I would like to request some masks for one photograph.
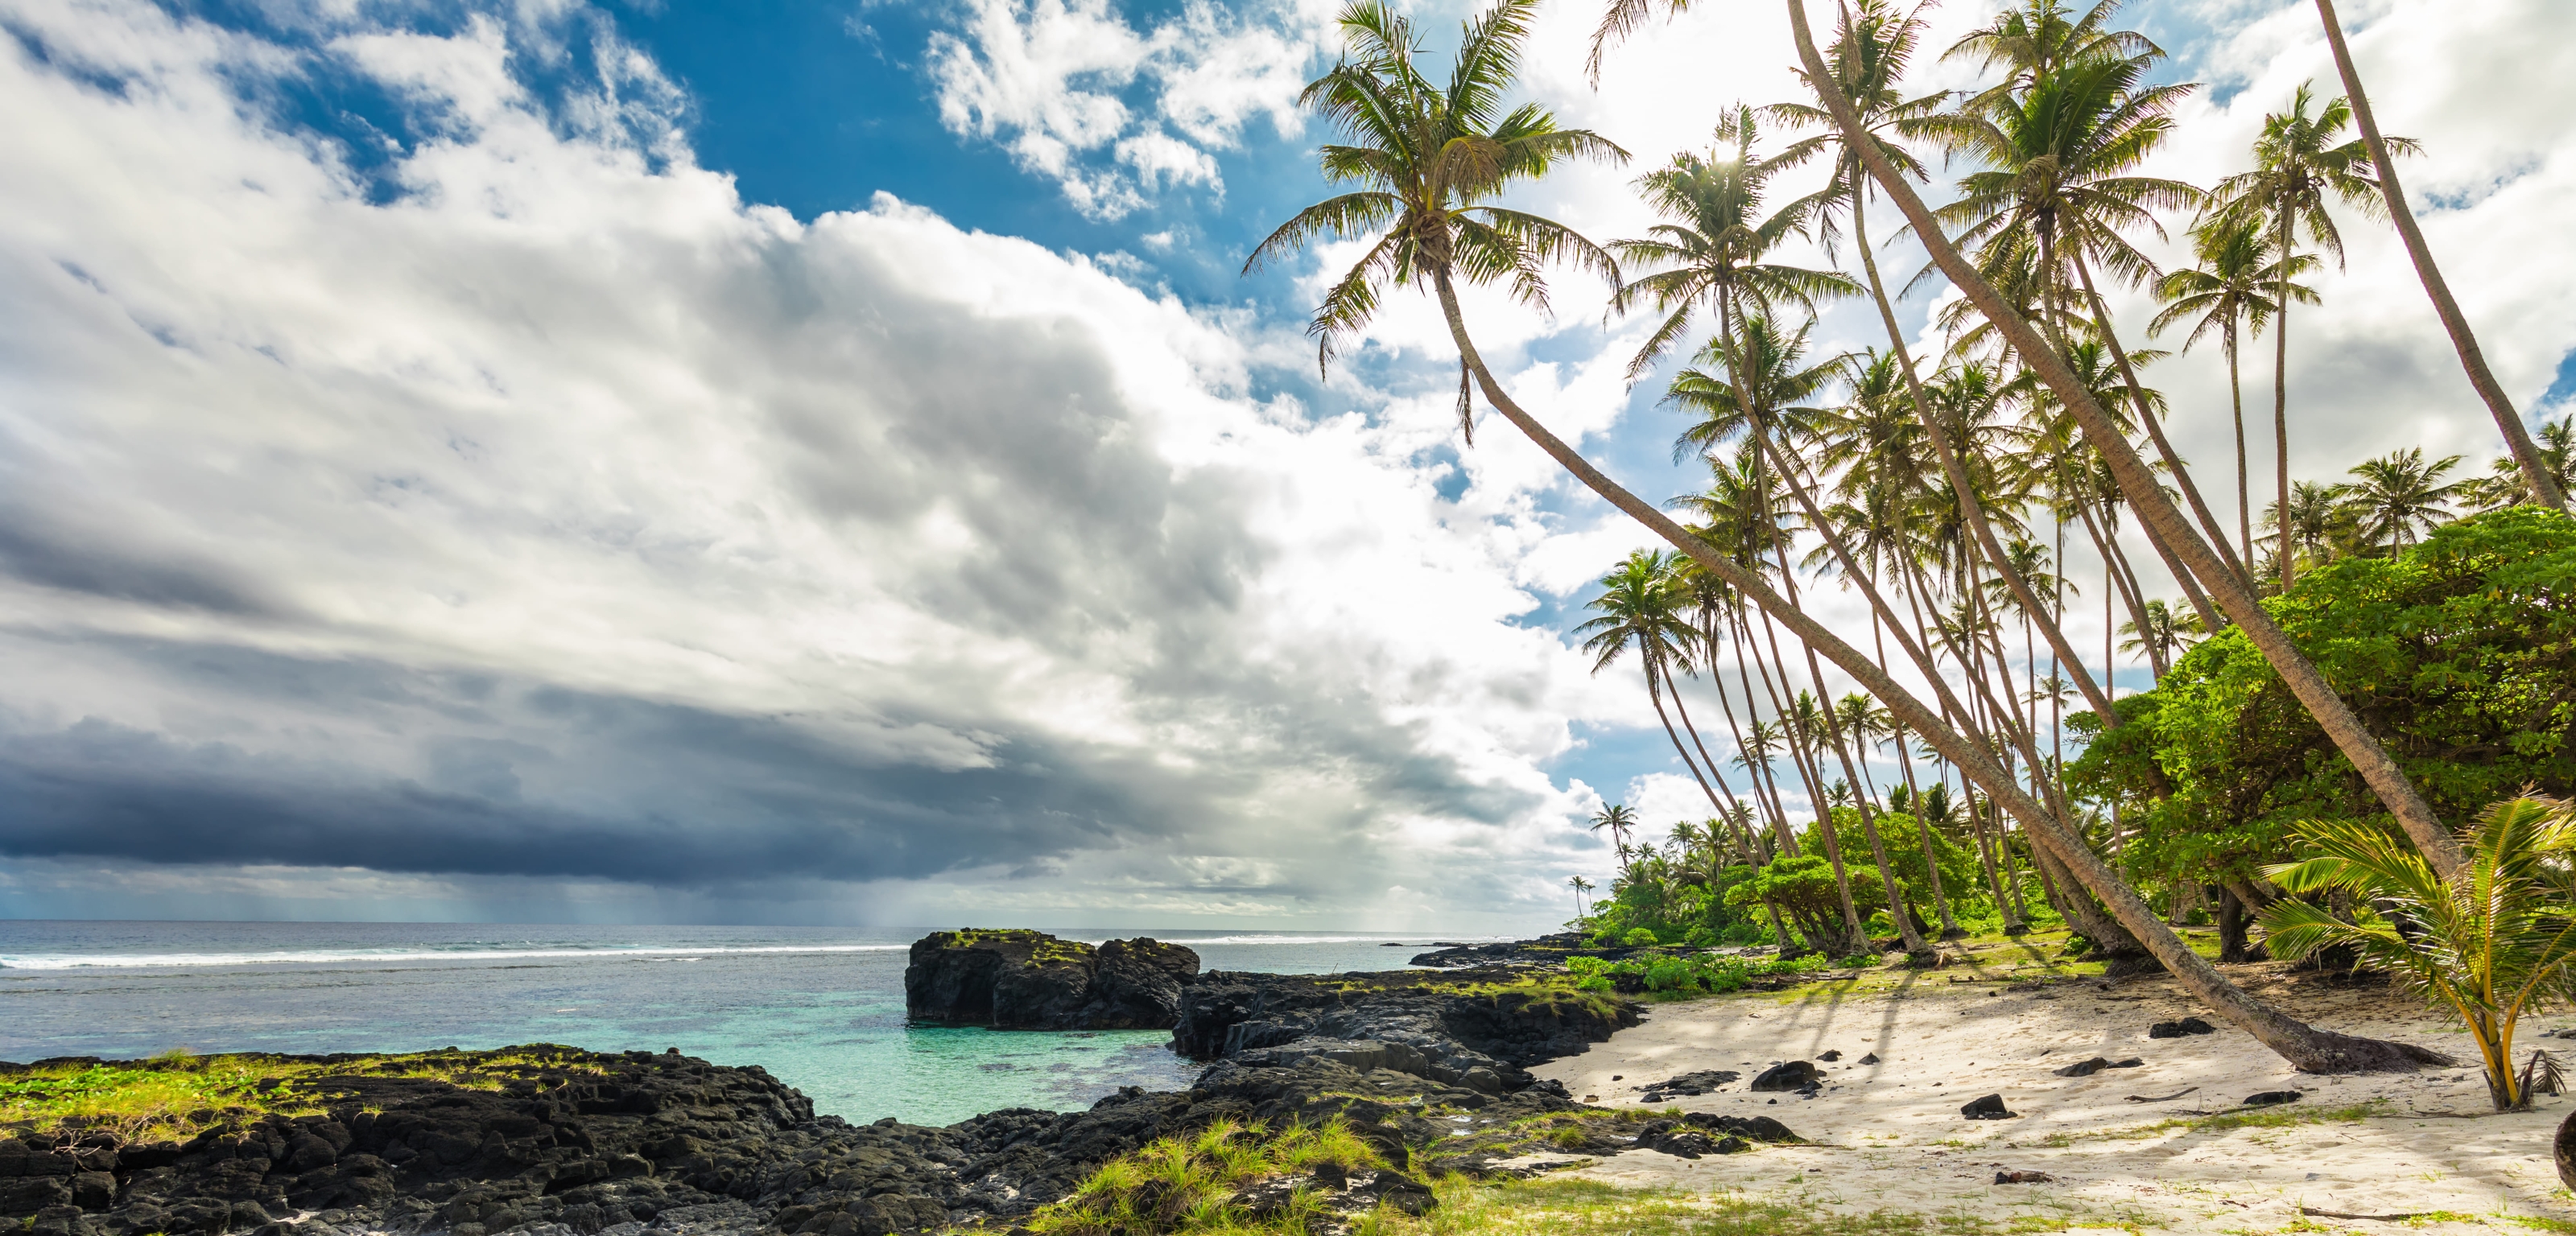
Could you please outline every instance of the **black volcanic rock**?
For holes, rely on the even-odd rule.
[[[1142,938],[1108,942],[1099,948],[1026,929],[939,931],[913,943],[905,976],[907,1015],[913,1019],[1014,1029],[1166,1029],[1177,1021],[1179,992],[1198,975],[1199,959],[1192,949]]]
[[[1226,1059],[1313,1039],[1400,1044],[1424,1056],[1423,1076],[1440,1083],[1462,1082],[1492,1091],[1515,1092],[1532,1083],[1525,1066],[1578,1053],[1638,1020],[1635,1005],[1623,1000],[1570,1001],[1532,990],[1460,990],[1515,980],[1513,972],[1499,969],[1424,975],[1403,972],[1295,975],[1211,971],[1184,990],[1172,1047],[1184,1056],[1204,1060]]]

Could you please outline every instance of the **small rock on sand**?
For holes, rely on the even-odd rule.
[[[2017,1114],[2008,1110],[2001,1095],[1997,1093],[1980,1097],[1962,1106],[1961,1111],[1962,1117],[1971,1120],[1996,1120],[2016,1118]]]

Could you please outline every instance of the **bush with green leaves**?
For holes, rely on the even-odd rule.
[[[2576,520],[2556,511],[2516,506],[2448,524],[2393,557],[2347,559],[2312,571],[2265,605],[2445,818],[2458,827],[2492,803],[2531,788],[2558,795],[2576,790],[2576,596]],[[2117,701],[2122,726],[2103,734],[2089,713],[2072,716],[2070,728],[2092,735],[2068,776],[2079,797],[2122,804],[2123,826],[2135,830],[2121,857],[2138,874],[2196,881],[2251,878],[2264,863],[2289,858],[2294,827],[2306,820],[2379,818],[2380,802],[2241,632],[2229,629],[2189,650],[2152,690]]]
[[[1813,938],[1838,939],[1842,931],[1841,901],[1830,862],[1818,854],[1776,858],[1744,881],[1726,891],[1728,905],[1747,908],[1768,903]],[[1856,908],[1863,914],[1887,904],[1879,869],[1868,864],[1846,863],[1847,880]]]

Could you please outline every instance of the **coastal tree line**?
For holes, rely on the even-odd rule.
[[[1501,0],[1466,24],[1445,81],[1424,74],[1420,35],[1387,4],[1363,0],[1344,11],[1345,57],[1303,94],[1344,139],[1321,148],[1325,177],[1348,188],[1299,212],[1251,254],[1247,273],[1326,237],[1364,240],[1363,257],[1328,288],[1311,324],[1325,365],[1399,286],[1434,296],[1460,355],[1456,411],[1467,443],[1487,407],[1665,544],[1610,569],[1581,632],[1598,670],[1630,664],[1710,812],[1643,845],[1624,806],[1602,812],[1621,864],[1589,920],[1666,944],[1761,939],[1832,955],[1869,951],[1872,922],[1927,964],[1944,936],[2059,921],[2114,967],[2168,970],[2209,1007],[2305,1070],[2412,1069],[2430,1053],[2308,1026],[2248,993],[2183,939],[2174,924],[2215,909],[2229,954],[2251,955],[2245,920],[2259,916],[2276,951],[2427,960],[2432,927],[2487,933],[2439,964],[2487,967],[2485,982],[2434,989],[2575,996],[2576,930],[2562,889],[2576,826],[2551,795],[2576,782],[2564,739],[2576,712],[2567,593],[2576,577],[2565,424],[2532,434],[2491,374],[2406,202],[2396,162],[2418,144],[2379,132],[2329,0],[2316,0],[2342,91],[2302,88],[2269,116],[2240,173],[2204,187],[2146,174],[2192,85],[2155,80],[2162,51],[2103,1],[2083,10],[2030,0],[1936,54],[1973,61],[1988,79],[1972,91],[1911,91],[1926,27],[1922,8],[1855,0],[1820,43],[1801,0],[1786,0],[1804,98],[1725,109],[1709,148],[1674,154],[1635,180],[1658,221],[1644,236],[1598,240],[1502,201],[1503,191],[1571,161],[1631,162],[1630,151],[1510,97],[1536,0]],[[2459,461],[2403,452],[2359,465],[2345,483],[2294,485],[2288,475],[2290,328],[2354,226],[2393,226],[2509,453],[2489,476],[2452,480]],[[1659,505],[1624,488],[1521,407],[1479,354],[1456,287],[1497,284],[1535,308],[1562,266],[1606,280],[1613,310],[1653,322],[1630,379],[1686,354],[1662,399],[1684,415],[1674,454],[1706,465],[1708,487]],[[2176,409],[2147,380],[2162,335],[2218,349],[2228,370],[2237,509],[2215,510],[2164,429]],[[2246,371],[2268,341],[2275,476],[2258,521],[2249,471]],[[1811,344],[1819,308],[1841,298],[1874,307],[1886,344],[1826,357]],[[1938,281],[1955,288],[1936,355],[1916,355],[1894,308],[1906,290]],[[1589,51],[1595,76],[1625,38],[1685,0],[1609,0]],[[2518,1105],[2509,1014],[2481,1032],[2499,1105]],[[1830,630],[1801,601],[1828,586],[1867,602],[1867,632]],[[2079,650],[2065,634],[2075,604],[2097,605],[2125,645]],[[2149,288],[2161,307],[2146,323],[2116,319],[2107,290]],[[2167,271],[2148,250],[2171,226],[2186,230],[2193,263]],[[2145,660],[2155,689],[2114,698],[2120,652]],[[1891,241],[1918,245],[1930,261],[1910,276],[1878,264]],[[2150,597],[2134,550],[2152,554],[2181,597]],[[2070,544],[2102,563],[2099,578],[2069,578]],[[1824,183],[1794,197],[1779,188],[1801,166]],[[1792,261],[1798,239],[1818,242],[1828,265]],[[2463,909],[2465,888],[2524,891]]]

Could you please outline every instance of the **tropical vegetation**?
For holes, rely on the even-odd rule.
[[[1327,365],[1400,287],[1435,299],[1460,358],[1456,410],[1470,445],[1482,405],[1663,544],[1631,553],[1604,572],[1576,634],[1596,674],[1633,673],[1696,803],[1683,821],[1647,821],[1617,802],[1593,815],[1615,864],[1594,900],[1575,882],[1579,928],[1599,944],[1753,945],[1831,956],[1887,948],[1932,965],[1950,937],[2058,925],[2111,966],[2169,970],[2203,1002],[2304,1069],[2413,1068],[2423,1053],[2314,1029],[2248,993],[2175,931],[2217,907],[2231,960],[2253,955],[2248,915],[2289,925],[2308,909],[2358,931],[2366,918],[2318,876],[2269,877],[2320,821],[2377,831],[2440,882],[2471,878],[2489,803],[2524,792],[2567,792],[2567,426],[2530,433],[2494,382],[2405,202],[2393,160],[2419,145],[2379,131],[2326,2],[2319,3],[2344,91],[2293,90],[2231,176],[2200,186],[2153,173],[2194,85],[2170,80],[2160,46],[2120,24],[2119,1],[2024,0],[1938,53],[1986,75],[1966,91],[1909,87],[1927,39],[1922,7],[1852,0],[1820,42],[1802,0],[1787,0],[1804,98],[1724,109],[1710,145],[1648,162],[1634,184],[1652,224],[1640,236],[1595,240],[1502,199],[1572,161],[1627,162],[1627,150],[1512,98],[1536,0],[1500,0],[1465,25],[1445,79],[1423,72],[1422,35],[1387,3],[1359,0],[1341,18],[1349,50],[1303,97],[1337,130],[1321,168],[1346,190],[1301,211],[1254,250],[1247,272],[1328,239],[1358,242],[1359,260],[1331,282],[1310,326]],[[2394,225],[2508,451],[2489,477],[2454,476],[2460,460],[2409,449],[2360,463],[2342,483],[2293,482],[2282,462],[2258,522],[2241,371],[2258,338],[2273,352],[2273,457],[2288,459],[2291,309],[2324,302],[2351,229]],[[1555,267],[1604,279],[1613,313],[1646,323],[1627,371],[1675,414],[1674,459],[1704,470],[1705,484],[1660,503],[1626,489],[1522,406],[1480,354],[1458,287],[1488,284],[1543,310]],[[2145,338],[2179,329],[2183,351],[2214,341],[2228,376],[2228,408],[2178,407],[2148,380],[2176,358]],[[2181,416],[2233,430],[2236,510],[2215,509],[2165,426]],[[1818,343],[1817,316],[1838,299],[1868,303],[1886,338],[1838,355]],[[1589,52],[1596,76],[1640,24],[1685,0],[1609,0]],[[1948,286],[1928,350],[1895,312],[1908,289]],[[1878,260],[1897,244],[1929,259],[1898,288]],[[1840,592],[1867,622],[1828,626],[1816,601]],[[2162,308],[2123,322],[2115,294],[2137,290]],[[2169,271],[2158,259],[2178,232],[2192,264]],[[2079,620],[2104,632],[2098,649],[2069,639]],[[1902,219],[1874,233],[1873,203]]]

